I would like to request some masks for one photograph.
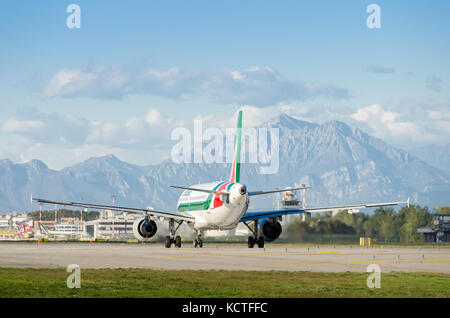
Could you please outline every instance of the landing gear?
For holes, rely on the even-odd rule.
[[[202,248],[203,246],[203,241],[200,239],[195,239],[194,242],[194,248],[198,248],[196,247]]]
[[[264,238],[265,237],[261,236],[258,238],[257,245],[258,243],[258,248],[264,248]]]
[[[181,238],[182,237],[178,236],[175,237],[176,232],[181,225],[182,223],[182,221],[176,224],[178,224],[175,228],[175,221],[172,219],[170,219],[169,222],[169,235],[165,237],[165,246],[166,248],[170,248],[172,244],[179,248],[181,247]]]
[[[244,223],[249,229],[252,232],[253,236],[249,236],[248,239],[248,248],[253,248],[256,243],[258,246],[258,248],[264,248],[264,238],[263,236],[259,236],[258,238],[258,221],[256,220],[254,221],[254,226],[252,229],[245,221]]]
[[[256,240],[253,236],[249,236],[251,237],[248,237],[248,246],[249,248],[253,248],[256,243],[258,246],[258,248],[264,248],[264,237],[261,236],[257,239]]]
[[[175,246],[179,248],[181,247],[181,238],[180,236],[176,236],[175,241]]]
[[[171,239],[170,236],[166,236],[165,239],[165,246],[166,248],[170,248],[172,244],[179,248],[181,247],[181,238],[180,236],[176,236],[175,239]]]
[[[255,241],[254,240],[253,236],[249,236],[248,239],[248,246],[249,248],[253,248],[254,246]]]
[[[202,248],[203,246],[203,242],[201,238],[201,232],[199,231],[196,232],[196,237],[193,243],[194,243],[194,248],[198,248],[196,247]]]
[[[170,248],[172,243],[172,241],[170,237],[171,236],[166,236],[165,239],[165,246],[166,248]]]

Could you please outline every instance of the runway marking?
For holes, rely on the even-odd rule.
[[[417,259],[413,260],[393,260],[375,261],[377,260],[369,261],[345,262],[335,262],[319,263],[315,263],[293,264],[271,264],[274,266],[311,266],[332,265],[348,265],[361,264],[392,263],[396,263],[407,262],[411,263],[432,262],[450,262],[450,259],[437,259],[433,260],[421,259]]]
[[[227,254],[197,254],[167,255],[163,255],[164,257],[173,258],[180,258],[197,257],[220,256],[253,256],[276,255],[310,255],[333,254],[337,254],[356,253],[367,254],[366,252],[361,253],[361,251],[330,251],[326,252],[271,252],[257,253]]]

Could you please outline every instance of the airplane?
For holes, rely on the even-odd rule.
[[[48,230],[46,226],[40,222],[38,222],[39,226],[39,231],[36,235],[35,237],[37,238],[56,237],[63,237],[68,238],[74,236],[83,236],[82,233],[69,233],[66,231],[54,231]]]
[[[193,185],[189,187],[179,186],[170,187],[183,190],[177,204],[177,213],[155,210],[151,208],[136,208],[73,202],[62,202],[35,198],[31,197],[31,201],[36,201],[41,204],[54,204],[97,209],[101,209],[142,214],[133,224],[133,234],[140,241],[146,241],[153,237],[157,231],[156,219],[168,221],[168,234],[165,238],[165,247],[169,249],[173,243],[177,248],[181,248],[181,237],[176,235],[177,230],[185,222],[195,233],[194,247],[203,247],[202,233],[207,230],[228,230],[236,228],[241,221],[249,229],[252,235],[248,237],[248,247],[252,248],[256,245],[260,248],[264,248],[264,243],[276,240],[282,232],[282,227],[279,221],[285,215],[331,211],[354,210],[362,208],[392,206],[402,204],[409,204],[409,200],[402,202],[366,203],[351,205],[325,207],[284,209],[254,212],[247,212],[250,202],[248,197],[311,188],[306,186],[289,188],[281,190],[248,191],[246,185],[240,182],[240,166],[242,123],[242,110],[238,113],[237,130],[234,145],[234,156],[229,180]]]
[[[15,230],[15,233],[20,236],[24,236],[25,234],[29,234],[33,232],[32,228],[26,223],[22,223],[24,224],[17,225],[14,230]]]

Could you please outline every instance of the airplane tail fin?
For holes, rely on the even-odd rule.
[[[241,146],[242,124],[242,110],[240,110],[238,116],[237,127],[237,131],[235,139],[234,152],[234,157],[233,162],[230,179],[229,181],[232,182],[240,182],[240,164]]]
[[[25,228],[25,231],[28,233],[32,233],[33,231],[31,227],[26,223],[24,224]]]
[[[49,235],[49,232],[47,228],[40,222],[39,223],[39,227],[42,233],[44,233],[48,235]]]

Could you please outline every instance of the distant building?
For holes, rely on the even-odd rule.
[[[5,215],[0,215],[0,231],[8,231],[10,228],[10,216],[9,214]]]
[[[417,233],[424,233],[424,242],[450,242],[450,215],[444,214],[434,214],[434,220],[433,227],[429,228],[421,228],[417,229]]]
[[[133,237],[133,230],[132,226],[137,216],[133,214],[129,215],[125,213],[115,215],[110,211],[102,211],[100,219],[85,222],[85,230],[87,234],[93,238],[129,238]]]

